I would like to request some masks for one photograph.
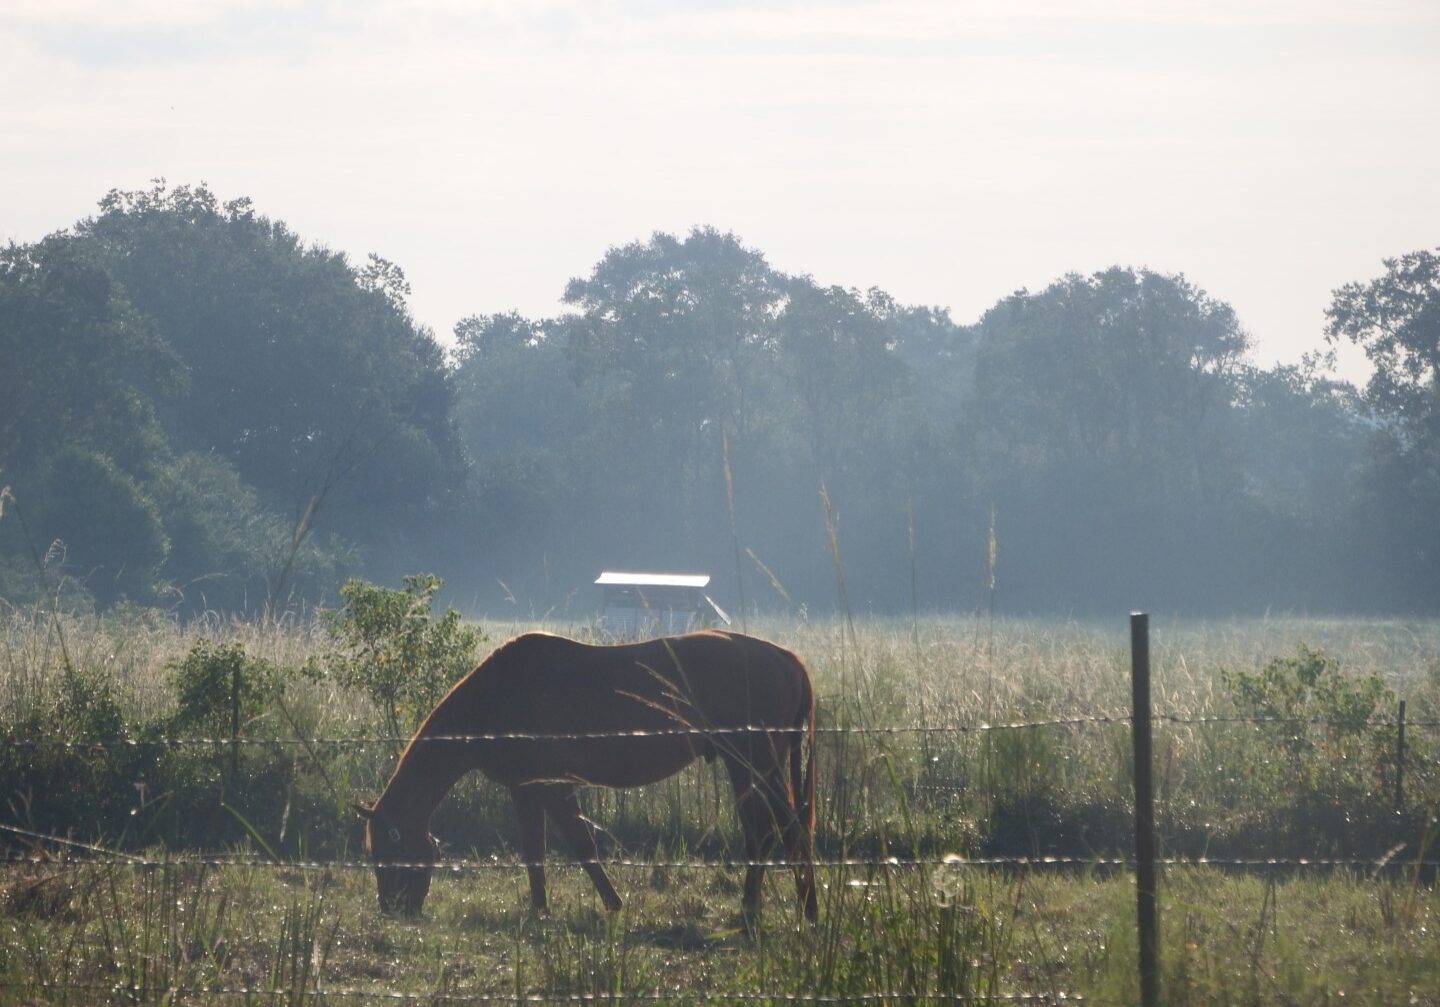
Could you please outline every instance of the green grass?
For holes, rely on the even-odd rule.
[[[197,1001],[169,990],[266,990],[283,1003],[350,992],[555,997],[585,994],[655,997],[765,993],[797,996],[1071,993],[1120,1004],[1135,1000],[1133,889],[1126,878],[945,868],[946,878],[916,867],[821,874],[825,884],[821,923],[811,931],[785,902],[786,886],[771,883],[765,930],[752,943],[737,931],[735,879],[723,866],[664,871],[641,867],[616,869],[628,906],[617,916],[605,916],[577,870],[556,867],[551,917],[531,916],[521,873],[498,868],[440,880],[421,921],[393,921],[374,912],[373,883],[363,871],[172,867],[149,870],[55,865],[11,869],[4,888],[5,982],[9,1002],[65,1002],[79,1003]],[[1280,878],[1225,875],[1207,867],[1168,871],[1161,895],[1166,1003],[1437,1003],[1440,969],[1434,938],[1440,912],[1433,890],[1407,882],[1344,874]]]
[[[178,760],[108,765],[108,749],[74,763],[10,763],[4,819],[174,863],[148,867],[87,864],[60,844],[12,842],[11,853],[41,855],[42,863],[9,863],[0,876],[0,1003],[373,1003],[398,992],[441,1003],[448,998],[858,998],[892,993],[897,1003],[954,1002],[953,997],[1082,994],[1101,1002],[1134,1003],[1137,994],[1133,880],[1110,866],[1022,869],[965,865],[963,857],[1059,854],[1092,860],[1125,855],[1129,839],[1128,728],[1123,722],[961,732],[956,728],[1129,714],[1128,639],[1123,618],[1109,624],[937,617],[859,623],[852,637],[843,621],[752,621],[750,631],[794,648],[810,664],[821,706],[820,857],[864,863],[821,868],[821,920],[814,929],[800,922],[789,877],[770,871],[763,928],[753,941],[739,931],[739,845],[725,783],[703,763],[672,780],[629,793],[588,792],[626,909],[607,917],[580,871],[557,858],[551,869],[551,916],[532,916],[505,795],[477,778],[462,783],[435,823],[465,870],[438,874],[423,920],[396,921],[377,914],[373,877],[361,866],[346,800],[374,796],[394,758],[385,744],[337,746],[312,759],[296,745],[247,748],[239,778],[227,778],[224,757],[203,748]],[[1393,869],[1232,871],[1187,865],[1165,868],[1159,900],[1166,1004],[1440,1003],[1440,907],[1431,878],[1402,865],[1437,853],[1425,824],[1438,810],[1433,731],[1413,730],[1409,814],[1394,817],[1384,779],[1341,767],[1362,785],[1332,809],[1321,794],[1287,792],[1283,749],[1257,724],[1157,724],[1159,819],[1167,854],[1378,857],[1402,841]],[[60,635],[73,666],[106,687],[128,737],[174,711],[165,669],[202,637],[234,642],[291,672],[329,645],[309,624],[276,630],[223,622],[182,627],[144,612],[105,618],[11,614],[0,620],[0,710],[7,734],[77,706],[66,686]],[[1189,719],[1233,714],[1221,669],[1255,670],[1304,641],[1339,659],[1346,675],[1380,674],[1419,722],[1440,710],[1440,623],[1285,619],[1198,624],[1152,619],[1156,710]],[[381,718],[356,696],[294,674],[283,702],[244,727],[250,737],[373,737]],[[125,794],[125,829],[103,825],[90,805],[68,804],[62,787],[18,794],[47,765],[78,787],[89,779],[129,785],[122,771],[187,773],[148,781],[150,795]],[[162,804],[213,813],[221,796],[253,813],[212,840],[171,843]],[[193,864],[267,848],[308,865],[282,868]],[[528,626],[485,625],[492,645]]]

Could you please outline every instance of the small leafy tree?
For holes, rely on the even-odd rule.
[[[345,605],[337,611],[322,614],[322,623],[341,649],[325,657],[324,670],[341,685],[363,692],[376,706],[391,737],[409,733],[455,680],[471,668],[484,637],[478,630],[463,626],[458,612],[449,608],[438,618],[431,617],[431,598],[445,583],[431,573],[404,577],[402,590],[391,590],[353,577],[340,589]]]

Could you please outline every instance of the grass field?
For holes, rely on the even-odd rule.
[[[183,627],[136,611],[107,619],[10,612],[0,623],[0,674],[5,822],[28,832],[70,837],[82,847],[10,834],[0,907],[0,1003],[356,1003],[413,1001],[952,1002],[1083,997],[1090,1002],[1133,1003],[1137,995],[1133,878],[1121,865],[1131,842],[1127,625],[926,616],[916,621],[752,621],[747,630],[794,648],[810,666],[820,700],[820,924],[801,924],[788,876],[771,871],[763,927],[752,941],[739,932],[739,849],[726,786],[708,765],[644,790],[586,794],[626,909],[606,916],[579,869],[554,859],[549,917],[532,916],[505,795],[477,778],[463,782],[435,819],[454,869],[439,872],[422,920],[381,917],[347,802],[375,794],[394,760],[380,712],[363,695],[303,669],[335,644],[310,623],[275,629],[218,621]],[[1434,719],[1440,714],[1440,623],[1285,618],[1198,624],[1152,618],[1156,713],[1157,781],[1162,853],[1181,859],[1340,859],[1354,866],[1166,866],[1160,893],[1165,1004],[1367,1003],[1440,1004],[1440,905],[1426,861],[1438,807]],[[178,729],[176,669],[200,638],[239,644],[286,685],[245,707],[244,746],[159,744]],[[1410,721],[1403,810],[1394,809],[1394,700],[1406,699]],[[193,720],[185,733],[225,737],[229,719]],[[486,623],[487,647],[532,626]],[[1359,729],[1348,726],[1359,695],[1375,698]],[[18,746],[39,731],[69,747]],[[1019,864],[1046,855],[1066,864]]]

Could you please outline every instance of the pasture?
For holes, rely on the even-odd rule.
[[[420,920],[382,917],[350,801],[374,799],[388,776],[411,713],[325,671],[336,641],[312,621],[269,627],[218,621],[180,625],[133,609],[100,619],[8,611],[0,622],[0,768],[8,860],[0,884],[0,1001],[24,1003],[761,1002],[793,1003],[1134,1002],[1137,988],[1130,808],[1128,637],[1122,615],[1111,624],[925,616],[917,620],[751,620],[748,631],[794,649],[810,668],[818,701],[818,924],[803,923],[787,871],[769,871],[762,924],[750,939],[740,929],[741,839],[723,769],[703,762],[648,788],[582,794],[625,909],[606,915],[586,876],[551,844],[549,916],[532,915],[514,818],[503,790],[474,776],[460,783],[433,823],[448,848]],[[1292,618],[1195,623],[1152,617],[1157,801],[1163,868],[1160,899],[1164,1003],[1440,1003],[1440,902],[1434,888],[1440,701],[1440,623]],[[1409,707],[1405,777],[1397,781],[1395,701]],[[482,653],[535,624],[485,623]]]

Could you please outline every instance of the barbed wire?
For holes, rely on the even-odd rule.
[[[920,999],[953,1003],[1083,1003],[1100,1004],[1105,1002],[1072,992],[968,994],[918,990],[826,994],[799,992],[710,992],[687,990],[622,993],[592,992],[564,993],[495,993],[452,991],[408,992],[349,989],[328,989],[319,984],[305,986],[306,994],[321,998],[377,1000],[390,1002],[539,1004],[564,1003],[573,1004],[778,1002],[804,1004],[838,1004],[905,1001]],[[0,981],[0,989],[103,993],[111,995],[162,992],[172,997],[201,995],[263,998],[290,995],[292,988],[149,985],[122,983],[100,984]]]
[[[300,738],[243,736],[230,737],[170,736],[166,737],[75,740],[44,738],[18,738],[0,739],[0,745],[18,748],[57,747],[61,748],[170,746],[267,745],[319,745],[338,746],[401,745],[411,743],[412,736],[373,736]],[[686,727],[586,732],[492,732],[436,734],[412,739],[424,743],[465,743],[495,741],[548,741],[599,740],[620,738],[708,737],[759,734],[795,733],[793,729],[758,725],[731,727]],[[1128,716],[1095,715],[1091,716],[1015,722],[944,725],[869,726],[859,725],[822,725],[815,728],[816,735],[852,734],[885,735],[941,733],[961,733],[1114,723],[1130,720]]]
[[[170,867],[222,867],[317,871],[371,870],[377,868],[427,868],[455,875],[493,871],[520,871],[536,864],[519,860],[470,860],[425,862],[403,861],[292,861],[236,856],[183,856],[152,858],[118,855],[114,857],[70,857],[63,860],[39,855],[9,855],[0,860],[9,864],[84,866],[124,866],[147,869]],[[1053,857],[969,858],[954,861],[944,858],[818,859],[812,864],[817,869],[991,866],[1133,866],[1133,861],[1120,858]],[[801,865],[797,860],[693,860],[602,859],[598,862],[609,868],[705,870],[748,867],[787,868]],[[543,866],[581,866],[588,862],[556,858],[545,861]]]
[[[313,997],[398,1003],[509,1004],[569,1003],[573,1005],[670,1002],[725,1003],[859,1004],[920,999],[952,1003],[1103,1003],[1072,992],[964,994],[914,990],[836,994],[768,992],[504,993],[449,991],[416,992],[328,989],[318,983],[304,987]],[[232,868],[308,872],[369,871],[378,867],[425,868],[452,875],[525,870],[534,864],[511,858],[444,860],[436,862],[345,860],[289,860],[238,854],[218,856],[170,854],[140,856],[0,823],[0,830],[30,840],[34,849],[56,844],[71,854],[0,854],[0,863],[11,865],[161,869],[176,867]],[[51,738],[0,738],[0,748],[104,751],[111,748],[263,746],[347,747],[398,746],[413,742],[557,741],[620,738],[699,737],[782,733],[773,728],[752,725],[726,728],[680,727],[649,730],[563,733],[509,732],[436,735],[421,739],[393,736],[359,737],[169,737],[66,740]],[[861,872],[931,869],[1003,868],[1022,869],[1135,870],[1135,858],[1063,855],[974,857],[951,853],[937,856],[821,857],[812,861],[816,869]],[[1158,866],[1180,869],[1194,868],[1359,870],[1374,873],[1440,868],[1440,860],[1400,858],[1399,848],[1382,857],[1167,857],[1156,860]],[[816,735],[926,736],[1133,723],[1131,714],[1095,715],[990,723],[910,725],[906,726],[820,725]],[[289,995],[288,988],[66,983],[0,981],[0,989],[132,996],[159,991],[173,998],[203,996],[255,999]],[[1198,726],[1220,724],[1331,726],[1355,730],[1400,727],[1399,719],[1335,719],[1320,717],[1185,715],[1157,712],[1151,722]],[[622,857],[600,861],[616,869],[714,870],[744,867],[789,868],[798,864],[788,859],[638,859]],[[1403,720],[1405,728],[1440,728],[1440,719]],[[556,858],[546,864],[580,866],[587,861]],[[847,885],[882,883],[852,878]]]
[[[12,852],[0,856],[0,863],[37,865],[94,866],[124,866],[148,869],[168,867],[223,867],[302,871],[368,871],[377,868],[427,868],[454,875],[495,871],[519,871],[538,864],[516,859],[487,858],[433,861],[289,860],[240,854],[206,856],[189,854],[139,857],[95,844],[44,834],[0,822],[0,831],[81,851],[89,856],[60,858],[38,854],[22,855]],[[1135,859],[1127,857],[1052,855],[1016,856],[973,856],[951,853],[927,856],[820,857],[808,862],[818,869],[982,868],[989,867],[1047,868],[1052,867],[1134,869]],[[1401,847],[1382,857],[1293,857],[1181,857],[1157,858],[1156,864],[1174,867],[1362,868],[1371,870],[1440,867],[1440,860],[1401,859]],[[635,859],[622,856],[598,861],[608,867],[638,869],[708,870],[740,867],[793,868],[806,862],[788,859]],[[587,861],[557,857],[543,862],[538,866],[583,866]]]
[[[1158,713],[1152,715],[1152,720],[1183,724],[1225,724],[1230,723],[1253,724],[1290,724],[1358,729],[1369,727],[1397,727],[1403,722],[1395,718],[1353,719],[1314,717],[1218,715],[1186,716],[1172,714]],[[1431,728],[1440,727],[1440,719],[1423,719],[1413,720],[1408,718],[1402,723],[1407,727]]]
[[[431,868],[437,873],[458,875],[496,871],[519,871],[535,865],[521,860],[412,862],[404,861],[289,861],[231,857],[117,858],[58,858],[32,855],[0,857],[0,863],[15,865],[124,866],[151,870],[166,867],[225,867],[286,870],[306,872],[359,870],[368,871],[377,868]],[[818,859],[812,865],[817,869],[983,868],[988,867],[1042,868],[1047,867],[1134,869],[1134,858],[1058,856],[980,857],[953,860],[944,858]],[[1387,860],[1372,858],[1174,858],[1157,858],[1156,865],[1180,868],[1222,867],[1239,868],[1297,868],[1391,870],[1440,867],[1440,860]],[[597,862],[608,868],[698,870],[735,869],[751,866],[781,869],[802,866],[801,862],[789,860],[647,860],[603,858]],[[543,867],[582,866],[588,862],[558,858],[545,861]]]
[[[15,749],[90,749],[163,747],[286,746],[343,747],[396,746],[412,743],[463,743],[509,741],[570,741],[627,738],[703,737],[793,733],[789,729],[755,725],[723,728],[693,727],[584,732],[496,732],[439,734],[422,737],[376,735],[347,737],[179,736],[139,737],[79,740],[51,738],[0,738],[0,746]],[[1132,723],[1132,716],[1115,714],[992,723],[878,726],[854,725],[822,725],[815,728],[816,735],[872,735],[876,736],[957,734]],[[1318,717],[1250,716],[1184,716],[1173,714],[1154,714],[1151,721],[1190,725],[1221,724],[1278,724],[1324,726],[1356,730],[1366,728],[1397,728],[1402,722],[1396,719],[1337,719]],[[1406,729],[1440,728],[1440,719],[1404,720]]]

